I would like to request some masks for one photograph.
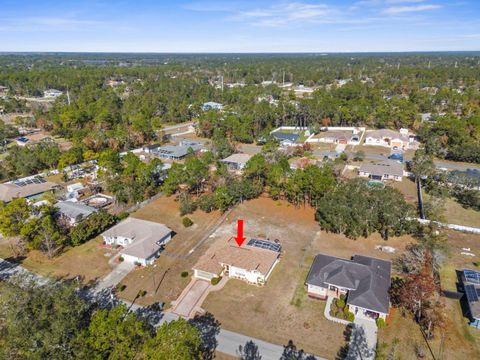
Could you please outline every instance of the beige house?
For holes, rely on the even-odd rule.
[[[400,131],[396,131],[388,129],[381,129],[379,130],[373,130],[366,133],[365,141],[365,145],[379,146],[388,147],[401,150],[405,150],[408,149],[410,144],[414,141],[414,137],[409,135],[408,129],[401,129]]]
[[[235,153],[220,161],[225,164],[226,164],[227,168],[232,171],[239,171],[243,170],[243,169],[252,156],[252,155],[247,154],[243,153]]]
[[[25,198],[28,200],[34,200],[40,196],[44,193],[52,190],[59,187],[59,185],[55,183],[46,181],[40,178],[32,178],[24,180],[8,183],[0,184],[0,201],[9,202],[14,198]]]
[[[260,285],[264,285],[279,260],[281,248],[279,244],[270,241],[258,239],[247,239],[241,247],[238,246],[233,238],[217,241],[199,260],[193,268],[194,272],[194,277],[206,280],[210,280],[215,277],[224,276],[243,280],[251,284]]]

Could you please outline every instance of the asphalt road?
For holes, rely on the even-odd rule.
[[[258,347],[259,352],[264,360],[278,360],[281,356],[283,352],[283,346],[270,343],[241,334],[222,329],[216,338],[218,342],[217,350],[223,353],[233,356],[238,356],[239,346],[244,346],[247,341],[253,341]],[[17,264],[12,263],[0,258],[0,279],[7,280],[12,276],[20,273],[28,275],[38,283],[43,284],[47,282],[47,278],[45,278],[29,271]],[[177,320],[179,316],[169,312],[165,312],[157,324],[159,326],[166,322]],[[141,311],[144,307],[124,301],[121,302],[125,303],[133,311]],[[318,357],[316,358],[320,360],[325,360],[325,359]]]

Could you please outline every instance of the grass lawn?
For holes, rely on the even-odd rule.
[[[136,218],[163,223],[176,233],[166,246],[165,253],[151,266],[134,270],[121,282],[127,287],[119,296],[131,301],[140,290],[146,290],[148,294],[137,302],[144,304],[150,304],[154,302],[164,302],[168,308],[171,301],[176,300],[191,278],[191,269],[206,248],[205,244],[189,255],[190,250],[213,228],[222,215],[218,212],[206,213],[200,211],[187,215],[195,224],[186,229],[182,223],[178,208],[179,204],[174,197],[161,197],[131,215]],[[184,271],[188,271],[189,275],[185,279],[179,275]]]
[[[446,202],[446,206],[445,217],[448,223],[456,224],[460,225],[476,227],[480,227],[480,212],[472,209],[467,209],[463,207],[457,202],[454,199],[448,198]]]
[[[42,275],[57,278],[73,278],[80,275],[83,279],[84,283],[98,279],[109,273],[111,269],[108,263],[109,258],[105,254],[112,251],[98,247],[102,244],[102,238],[99,237],[79,246],[65,249],[64,252],[52,259],[48,259],[44,254],[39,251],[30,251],[22,261],[21,259],[21,265],[27,269]],[[12,254],[7,244],[7,240],[2,238],[0,241],[0,257],[5,258],[10,258]]]
[[[444,298],[446,307],[445,311],[447,324],[443,344],[441,333],[437,335],[430,343],[436,359],[475,359],[480,357],[480,331],[469,327],[468,320],[463,314],[461,304],[459,300]],[[480,235],[468,234],[450,230],[446,231],[448,247],[448,256],[440,271],[441,285],[443,290],[457,291],[457,280],[456,271],[465,268],[476,268],[473,264],[475,258],[468,257],[460,254],[463,247],[470,248],[470,251],[478,256],[480,252]],[[390,349],[394,339],[398,338],[397,354],[400,354],[402,359],[416,359],[414,348],[416,343],[426,345],[418,326],[409,316],[403,316],[399,310],[395,309],[392,313],[387,327],[379,331],[379,342],[388,344],[386,349]],[[427,359],[433,358],[429,353]]]
[[[395,188],[401,192],[404,196],[406,201],[412,203],[417,204],[418,202],[416,186],[415,182],[408,178],[409,177],[404,177],[401,182],[396,181],[392,181],[388,183],[388,185]]]
[[[282,201],[276,201],[266,198],[260,198],[242,204],[229,216],[230,220],[217,230],[214,237],[222,237],[235,231],[235,219],[242,218],[245,222],[245,235],[274,239],[279,239],[282,245],[283,252],[279,263],[272,273],[265,286],[257,287],[236,279],[230,279],[222,290],[210,293],[201,308],[213,313],[224,328],[278,344],[286,344],[291,338],[298,347],[306,351],[329,358],[334,358],[341,347],[345,345],[344,334],[345,327],[326,319],[323,314],[325,305],[324,301],[307,298],[304,282],[314,257],[318,252],[319,244],[329,242],[328,249],[336,248],[336,243],[329,241],[329,237],[322,232],[314,219],[314,210],[310,208],[296,207]],[[345,239],[351,246],[356,243],[351,240]]]

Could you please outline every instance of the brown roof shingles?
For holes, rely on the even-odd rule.
[[[232,237],[227,240],[223,239],[216,242],[210,248],[199,260],[193,269],[204,271],[211,273],[219,274],[222,269],[222,264],[233,266],[250,271],[255,270],[266,276],[277,260],[281,253],[274,251],[251,246],[245,244],[239,248]]]

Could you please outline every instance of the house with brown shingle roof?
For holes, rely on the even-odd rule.
[[[264,285],[276,265],[279,261],[281,246],[277,243],[266,240],[249,238],[245,242],[240,248],[233,239],[234,238],[218,240],[199,260],[193,268],[194,272],[194,277],[206,280],[210,280],[215,277],[223,276],[240,279],[252,284],[259,285]]]
[[[32,200],[38,197],[44,193],[52,190],[59,187],[59,185],[53,182],[45,181],[40,178],[32,178],[32,180],[20,181],[0,184],[0,201],[9,202],[14,198],[26,198],[27,200],[32,199]]]

